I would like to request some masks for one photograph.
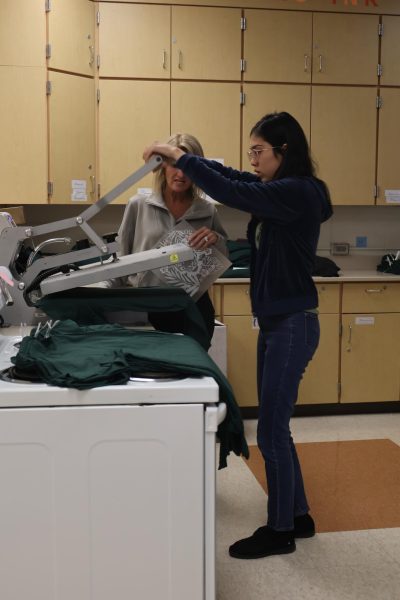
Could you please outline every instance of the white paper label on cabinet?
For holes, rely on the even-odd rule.
[[[388,203],[400,203],[400,188],[399,190],[393,189],[387,189],[389,190],[385,190],[385,201]]]
[[[375,323],[375,317],[371,316],[359,316],[355,318],[355,324],[358,325],[374,325]]]
[[[71,201],[87,201],[87,184],[86,180],[71,180]]]

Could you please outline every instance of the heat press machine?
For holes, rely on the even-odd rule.
[[[0,313],[2,325],[35,324],[38,314],[36,305],[42,297],[58,292],[74,288],[98,283],[103,281],[186,261],[193,259],[194,251],[184,244],[176,244],[124,256],[118,256],[119,245],[117,239],[108,239],[97,234],[89,224],[90,220],[117,197],[150,172],[158,168],[163,160],[161,156],[155,155],[144,165],[121,182],[105,195],[77,216],[33,227],[27,226],[16,226],[9,214],[3,211],[0,216]],[[84,248],[78,249],[73,247],[65,251],[72,242],[69,237],[53,237],[53,233],[78,226],[88,236]],[[46,256],[42,252],[43,248],[49,244],[62,246],[64,251]],[[38,244],[34,243],[37,237],[51,236]],[[26,258],[27,240],[31,241],[29,254]]]

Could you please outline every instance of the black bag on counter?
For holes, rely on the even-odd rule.
[[[325,257],[316,256],[315,259],[314,268],[312,274],[314,276],[331,277],[335,277],[339,276],[340,267],[338,267],[334,261],[329,258]]]
[[[388,273],[400,275],[400,258],[396,258],[397,254],[385,254],[382,258],[380,264],[377,265],[377,271]]]

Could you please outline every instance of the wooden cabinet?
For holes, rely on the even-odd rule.
[[[319,298],[319,318],[321,331],[320,344],[301,381],[299,392],[298,405],[304,405],[398,401],[400,397],[400,282],[375,282],[353,283],[328,282],[316,284]],[[249,285],[245,283],[218,283],[213,286],[213,294],[216,309],[227,328],[228,352],[228,377],[240,407],[257,407],[256,362],[258,329],[254,325],[250,307]]]
[[[52,0],[48,18],[48,37],[50,56],[48,63],[48,67],[65,71],[93,76],[96,71],[95,40],[95,4],[89,0]]]
[[[156,6],[136,4],[121,4],[100,2],[99,46],[100,64],[99,73],[101,77],[120,77],[170,79],[170,16],[171,10],[169,6]]]
[[[173,79],[241,80],[240,62],[241,58],[241,13],[240,9],[176,6],[172,6],[171,73]]]
[[[0,66],[0,127],[2,142],[0,146],[0,167],[1,173],[0,196],[0,203],[7,204],[47,203],[47,148],[46,125],[46,71],[44,67],[8,67]]]
[[[246,66],[244,77],[246,81],[292,82],[304,83],[309,82],[318,83],[364,85],[377,84],[378,78],[377,69],[378,63],[379,37],[378,33],[379,17],[375,15],[357,15],[265,10],[245,10],[246,28],[244,34],[244,55]]]
[[[341,403],[397,401],[400,397],[400,283],[378,283],[343,284],[342,318],[341,369]]]
[[[326,84],[376,85],[378,80],[377,68],[378,64],[379,36],[378,27],[380,18],[376,15],[313,13],[313,68],[312,79],[313,83]]]
[[[382,106],[379,111],[378,155],[377,176],[377,204],[391,205],[394,201],[399,205],[399,200],[386,193],[386,190],[399,190],[400,186],[399,176],[398,155],[398,142],[400,134],[400,121],[399,117],[400,95],[400,88],[381,88],[380,92],[380,96],[382,100]]]
[[[243,89],[245,96],[243,110],[242,129],[243,149],[242,154],[243,168],[248,170],[249,166],[248,158],[246,152],[249,146],[249,137],[251,129],[259,119],[267,113],[284,110],[292,114],[299,122],[303,128],[308,139],[310,139],[311,87],[306,85],[262,84],[248,83],[243,85]]]
[[[196,136],[202,145],[206,156],[210,158],[223,158],[226,165],[239,168],[240,164],[240,84],[232,83],[190,82],[171,82],[171,128],[172,134],[179,131],[191,133]]]
[[[99,120],[100,175],[101,195],[103,195],[141,166],[143,162],[142,156],[144,148],[154,139],[167,139],[170,131],[170,83],[163,81],[101,80],[100,85]],[[138,182],[137,186],[129,189],[117,199],[113,203],[124,203],[137,192],[137,187],[152,187],[153,179],[151,173]]]
[[[400,16],[388,16],[386,15],[382,17],[382,23],[383,29],[381,43],[381,56],[382,74],[379,82],[383,85],[387,85],[400,86]]]
[[[50,72],[50,78],[52,91],[49,98],[50,181],[53,185],[53,193],[50,199],[51,203],[80,203],[96,201],[95,143],[95,95],[94,80],[90,78],[55,72]]]
[[[336,204],[344,204],[359,205],[374,204],[377,111],[376,106],[376,89],[366,87],[314,86],[312,90],[311,143],[312,152],[317,163],[319,176],[325,180],[330,190],[332,201]]]
[[[134,4],[124,4],[102,3],[100,10],[99,45],[101,77],[159,78],[214,80],[235,80],[240,81],[241,35],[240,23],[241,11],[237,9],[176,6],[157,6]]]
[[[307,367],[299,388],[298,404],[332,404],[338,402],[339,384],[340,320],[339,310],[340,300],[340,284],[317,284],[319,302],[320,342],[314,357]]]
[[[245,10],[246,26],[244,33],[244,51],[243,56],[246,62],[244,81],[257,81],[309,83],[311,79],[312,63],[312,13],[287,11],[261,10]]]
[[[45,47],[46,43],[46,21],[44,9],[44,4],[42,0],[1,0],[0,5],[0,66],[29,66],[44,67],[46,63]]]

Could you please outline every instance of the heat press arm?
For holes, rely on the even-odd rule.
[[[146,251],[117,258],[118,242],[108,243],[92,229],[88,222],[106,206],[143,177],[160,166],[163,160],[161,156],[155,155],[144,165],[116,186],[94,204],[88,207],[78,216],[33,227],[8,225],[0,230],[0,264],[7,268],[13,279],[12,298],[3,277],[0,288],[0,301],[1,317],[14,325],[24,321],[28,322],[33,313],[34,303],[33,298],[37,299],[44,295],[77,287],[95,283],[190,260],[195,256],[193,250],[184,244],[180,244]],[[28,263],[22,273],[16,269],[16,261],[24,241],[65,229],[69,229],[77,226],[82,229],[93,244],[87,248],[43,257]],[[71,266],[98,258],[101,264],[94,266],[88,265],[73,271]],[[69,238],[57,238],[49,241],[66,242]]]

